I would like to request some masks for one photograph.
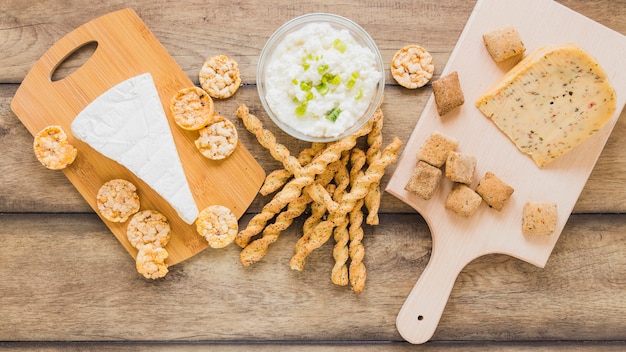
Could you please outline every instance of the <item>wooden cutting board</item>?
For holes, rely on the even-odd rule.
[[[194,140],[198,137],[197,132],[184,131],[175,124],[169,109],[169,100],[179,89],[194,85],[132,9],[125,9],[103,16],[81,26],[58,41],[39,59],[20,85],[11,103],[11,108],[22,122],[33,135],[48,125],[60,125],[68,134],[69,142],[78,148],[78,156],[75,162],[63,171],[76,188],[98,214],[95,197],[102,183],[114,178],[122,178],[133,182],[138,188],[142,209],[154,209],[163,213],[169,220],[172,231],[172,237],[166,248],[170,255],[166,263],[173,265],[194,255],[207,247],[207,242],[196,233],[195,226],[186,224],[171,206],[145,183],[119,164],[105,157],[71,135],[71,123],[78,113],[96,98],[117,84],[139,74],[149,72],[152,76],[165,112],[193,195],[200,211],[208,205],[219,204],[229,207],[238,218],[243,214],[255,197],[265,177],[265,172],[241,142],[233,154],[223,161],[212,161],[203,157],[195,147]],[[54,71],[70,54],[92,42],[98,43],[95,52],[82,66],[66,77],[54,82],[50,79]],[[102,219],[132,256],[136,258],[136,251],[129,243],[125,235],[126,224],[113,223]]]
[[[540,267],[544,266],[624,106],[626,99],[626,38],[621,34],[611,30],[555,2],[547,0],[479,0],[474,9],[441,76],[457,70],[465,98],[465,104],[442,118],[438,116],[434,100],[431,96],[406,145],[395,172],[387,186],[387,190],[416,209],[425,219],[430,227],[433,243],[431,259],[398,314],[396,324],[401,335],[411,343],[423,343],[431,338],[437,326],[457,276],[467,263],[480,256],[491,253],[501,253],[510,255]],[[485,49],[481,34],[508,24],[513,25],[519,32],[528,52],[541,46],[571,42],[580,46],[596,58],[604,69],[617,92],[617,110],[611,120],[595,135],[559,159],[540,170],[529,157],[519,152],[514,144],[487,118],[475,107],[474,102],[508,70],[513,66],[514,62],[496,64]],[[427,137],[435,130],[460,140],[458,150],[478,157],[475,180],[471,187],[475,189],[477,181],[490,170],[516,190],[501,213],[489,208],[483,203],[473,217],[466,219],[444,209],[444,201],[453,184],[445,179],[431,199],[426,201],[403,190],[416,163],[416,152]],[[528,201],[556,202],[558,207],[558,220],[556,232],[549,236],[524,236],[521,231],[522,206]]]

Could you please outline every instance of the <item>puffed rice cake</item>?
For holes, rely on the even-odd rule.
[[[186,130],[198,130],[206,126],[212,122],[215,110],[213,101],[206,91],[198,87],[193,86],[181,89],[172,98],[170,104],[170,109],[176,123],[182,128]]]
[[[101,215],[106,219],[112,222],[123,222],[127,221],[129,217],[138,212],[140,208],[140,202],[136,186],[132,183],[126,180],[120,179],[113,179],[103,184],[100,188],[96,197],[97,207]]]
[[[230,209],[221,205],[212,205],[202,210],[196,220],[196,225],[198,234],[206,239],[210,247],[215,248],[222,248],[230,244],[236,237],[238,230],[238,224],[237,219]]]
[[[391,73],[394,79],[402,86],[409,89],[415,89],[426,85],[433,75],[434,71],[434,66],[433,59],[430,53],[420,46],[414,45],[408,45],[396,52],[391,62]]]
[[[231,97],[237,91],[241,84],[241,80],[240,73],[237,62],[230,58],[224,55],[219,55],[207,59],[203,65],[199,73],[199,79],[201,87],[212,97],[218,99],[223,99]]]
[[[159,247],[147,246],[144,248],[139,250],[136,259],[136,268],[138,272],[148,279],[156,279],[164,277],[168,272],[168,266],[164,261],[170,256],[166,249]]]
[[[59,126],[54,125],[52,126],[48,126],[39,132],[34,138],[33,147],[36,158],[47,168],[53,170],[57,170],[64,169],[74,161],[77,155],[77,149],[72,145],[67,142],[67,136],[63,129]]]
[[[132,246],[140,250],[146,246],[163,247],[169,242],[171,235],[171,231],[169,223],[166,217],[156,210],[143,210],[132,216],[127,226],[127,238]]]
[[[233,153],[238,143],[238,135],[235,125],[229,120],[221,116],[217,116],[213,122],[199,131],[199,137],[195,140],[195,144],[198,150],[207,158],[213,160],[218,160],[225,159]]]

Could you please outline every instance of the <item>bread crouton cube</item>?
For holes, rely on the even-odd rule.
[[[483,34],[483,40],[487,50],[495,62],[500,62],[516,56],[521,56],[525,51],[525,46],[517,30],[512,26],[508,25],[493,30],[487,33]]]
[[[476,157],[469,154],[452,151],[448,153],[448,156],[445,165],[445,175],[452,181],[465,184],[471,184],[473,180],[476,166]]]
[[[458,73],[455,71],[445,76],[440,78],[432,83],[433,92],[439,116],[443,116],[454,109],[464,104],[464,95],[459,80]]]
[[[441,167],[445,162],[450,151],[454,151],[458,145],[458,141],[456,139],[442,134],[435,130],[425,141],[418,152],[416,156],[418,160],[424,161],[435,167]]]
[[[501,211],[505,204],[514,192],[514,188],[508,185],[491,172],[486,172],[483,178],[479,182],[476,191],[490,207],[498,211]]]
[[[557,213],[557,204],[549,202],[528,202],[523,206],[522,227],[522,232],[526,235],[550,235],[555,231],[556,227],[558,211]]]
[[[455,185],[447,196],[445,203],[445,208],[452,211],[457,214],[467,218],[471,217],[476,211],[482,202],[482,198],[473,190],[466,185],[462,184],[455,184]]]
[[[433,195],[439,184],[443,172],[438,168],[431,165],[423,161],[418,161],[408,182],[404,189],[413,193],[426,200],[430,199]]]

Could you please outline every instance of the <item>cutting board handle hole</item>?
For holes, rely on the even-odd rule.
[[[424,316],[422,315],[418,315],[417,318],[418,321],[422,321],[424,318]]]
[[[54,67],[50,75],[50,79],[53,83],[59,81],[71,75],[85,64],[94,54],[98,46],[98,41],[89,41],[78,47],[71,52]]]

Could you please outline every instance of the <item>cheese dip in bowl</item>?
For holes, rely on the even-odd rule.
[[[327,142],[334,141],[353,133],[370,119],[382,101],[384,86],[384,71],[382,57],[374,41],[359,25],[341,16],[323,13],[314,13],[298,17],[284,24],[269,39],[261,53],[257,70],[257,87],[262,105],[272,120],[285,132],[298,139],[314,142]]]

